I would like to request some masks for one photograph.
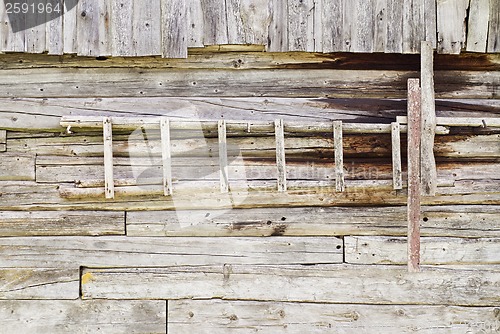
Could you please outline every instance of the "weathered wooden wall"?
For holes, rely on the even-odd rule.
[[[12,32],[5,6],[0,6],[0,52],[18,52],[60,54],[66,53],[97,57],[102,56],[132,56],[161,55],[168,58],[186,58],[189,49],[213,45],[255,45],[270,51],[355,52],[419,53],[421,40],[428,40],[441,53],[458,53],[462,50],[477,52],[500,52],[500,5],[498,0],[279,0],[158,0],[143,2],[104,0],[79,0],[77,5],[63,16],[29,29],[16,32]],[[51,3],[70,3],[77,1],[52,0]],[[27,21],[36,19],[28,16]]]
[[[5,332],[71,333],[215,333],[328,333],[448,333],[453,332],[496,333],[500,328],[500,132],[498,127],[455,127],[436,136],[435,152],[438,170],[437,197],[423,197],[422,219],[422,273],[406,272],[406,189],[392,190],[391,134],[343,134],[345,193],[336,192],[333,133],[293,134],[286,131],[288,122],[359,122],[388,124],[406,114],[405,82],[408,77],[418,77],[419,57],[411,55],[369,55],[239,52],[191,54],[186,60],[142,58],[96,60],[82,57],[8,54],[0,55],[0,294],[0,318]],[[156,117],[167,116],[173,120],[185,119],[266,121],[284,119],[287,192],[278,194],[274,133],[227,133],[230,193],[220,194],[217,131],[172,132],[172,155],[173,197],[163,197],[160,131],[115,130],[113,136],[115,200],[104,199],[104,155],[102,130],[60,127],[61,116]],[[498,55],[463,54],[459,56],[439,55],[435,58],[437,116],[492,118],[500,115]],[[400,134],[404,157],[405,135]]]

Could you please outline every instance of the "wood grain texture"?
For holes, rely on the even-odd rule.
[[[167,0],[161,0],[161,11],[162,19],[161,17],[162,25],[161,29],[162,35],[162,56],[168,58],[186,58],[188,53],[187,49],[189,44],[188,33],[188,7],[185,0],[177,0],[173,1]]]
[[[44,268],[37,263],[33,268],[0,268],[0,300],[33,299],[48,299],[73,300],[79,298],[80,274],[78,268],[68,269],[48,268]]]
[[[314,0],[288,0],[288,51],[307,51],[311,52],[315,51],[314,30],[314,19],[315,11]]]
[[[467,45],[466,50],[472,52],[486,52],[487,43],[488,39],[488,34],[490,2],[489,0],[470,0],[470,6],[468,22],[467,37]]]
[[[386,35],[385,50],[386,52],[401,53],[403,50],[403,2],[396,0],[386,0],[386,8],[387,26]]]
[[[104,169],[105,191],[105,199],[113,199],[115,195],[114,192],[114,177],[113,154],[113,149],[112,126],[112,122],[111,118],[103,118],[103,142]]]
[[[133,54],[133,37],[134,39],[133,28],[134,2],[130,1],[113,1],[111,5],[112,14],[111,29],[112,34],[111,43],[111,50],[112,56],[129,56]]]
[[[125,235],[125,214],[121,212],[87,211],[51,211],[45,212],[31,211],[27,212],[9,211],[0,211],[0,236],[4,237],[19,236],[76,236]]]
[[[494,265],[500,263],[500,239],[492,239],[484,238],[472,239],[450,238],[424,238],[421,239],[421,265],[447,264],[468,265]],[[347,236],[344,238],[346,257],[346,262],[356,264],[402,264],[406,263],[405,251],[406,247],[406,238],[382,237],[378,236],[368,237]]]
[[[59,16],[46,23],[46,49],[48,54],[57,55],[62,55],[64,52],[64,36],[63,27],[64,21],[63,16]],[[65,11],[63,0],[57,0],[51,4],[59,5],[62,11]],[[46,15],[49,17],[51,16],[48,14]]]
[[[213,210],[169,211],[127,212],[127,236],[134,236],[242,236],[261,236],[282,235],[286,236],[353,235],[407,236],[406,207],[373,208],[369,207],[330,207],[320,208],[310,207],[308,208],[278,208],[256,209]],[[500,215],[497,206],[471,206],[456,205],[448,206],[422,207],[421,236],[431,236],[472,238],[477,237],[496,238],[500,237]]]
[[[490,0],[490,12],[489,21],[488,36],[487,51],[490,52],[496,52],[496,53],[500,52],[500,3],[494,0]]]
[[[277,178],[277,188],[279,192],[287,192],[287,173],[286,166],[285,147],[284,126],[283,121],[284,120],[280,119],[275,121],[275,130],[276,152],[276,156]]]
[[[458,54],[465,45],[466,41],[466,21],[467,10],[469,6],[469,0],[450,1],[444,0],[436,0],[437,4],[437,29],[438,35],[437,52],[444,53]]]
[[[0,301],[0,316],[3,320],[3,327],[7,332],[28,333],[89,333],[121,333],[125,332],[138,333],[165,333],[167,320],[165,301],[108,301],[104,300],[86,301],[77,300],[73,301],[52,300],[48,301],[21,300],[17,301]]]
[[[25,34],[25,52],[32,53],[43,53],[46,49],[46,27],[47,23],[45,23],[46,19],[46,14],[45,10],[41,11],[41,13],[37,10],[33,11],[28,11],[24,18],[25,18],[28,28],[24,30]],[[33,27],[28,26],[33,25],[32,22],[35,23],[41,22],[42,23]]]
[[[354,10],[353,23],[351,26],[351,52],[366,52],[370,53],[374,51],[375,47],[374,45],[375,29],[374,0],[365,1],[367,0],[354,0],[352,5]]]
[[[0,130],[0,152],[5,152],[7,149],[7,131],[5,130]]]
[[[425,33],[424,15],[425,15],[423,10],[424,6],[424,2],[420,0],[409,0],[403,2],[403,42],[402,53],[418,53],[420,50],[420,42],[424,39]]]
[[[405,266],[317,265],[305,268],[296,266],[261,266],[221,265],[216,266],[127,269],[85,269],[83,273],[90,278],[82,287],[83,298],[130,299],[144,298],[167,299],[205,299],[218,298],[230,300],[242,300],[279,301],[321,303],[354,303],[383,304],[496,306],[500,305],[500,300],[497,294],[500,276],[500,272],[491,270],[455,269],[426,267],[419,273],[408,273]],[[255,289],[257,283],[259,288]]]
[[[322,51],[326,53],[329,52],[335,52],[342,51],[344,46],[342,33],[343,11],[343,1],[331,0],[322,0],[322,14],[323,16],[321,22],[323,23],[322,30]]]
[[[1,252],[0,268],[28,268],[35,267],[58,268],[77,268],[81,266],[96,267],[149,267],[154,266],[199,265],[248,264],[341,263],[343,255],[342,239],[333,237],[293,238],[289,237],[259,238],[137,238],[117,237],[35,237],[25,238],[0,238]]]
[[[333,124],[334,151],[335,167],[335,183],[337,192],[341,192],[345,191],[344,172],[343,142],[342,123],[341,121],[334,121]]]
[[[204,34],[203,45],[209,45],[228,44],[228,24],[226,12],[227,9],[225,1],[213,0],[201,0],[204,26]]]
[[[269,0],[230,0],[226,2],[227,10],[228,28],[228,42],[230,44],[243,44],[266,45],[268,40],[269,32],[269,25],[271,20],[269,6]]]
[[[17,153],[2,153],[1,157],[0,172],[0,181],[35,181],[35,156],[29,155],[25,155]]]
[[[402,160],[401,151],[400,124],[394,121],[391,125],[391,132],[392,154],[393,180],[393,186],[395,190],[401,189],[403,188],[402,171],[402,167],[401,158]]]
[[[269,36],[267,46],[267,51],[272,52],[280,52],[288,51],[289,43],[288,18],[288,1],[276,0],[269,0],[269,9],[271,20],[269,26]]]
[[[112,9],[110,0],[82,0],[78,2],[77,8],[78,12],[77,19],[77,55],[98,57],[101,56],[107,56],[111,54],[111,26],[110,22]]]
[[[246,333],[253,331],[268,333],[302,333],[309,332],[320,333],[335,332],[339,333],[354,332],[368,333],[373,332],[381,332],[394,334],[419,332],[424,333],[435,333],[464,332],[471,330],[480,329],[483,324],[485,328],[497,328],[496,308],[490,307],[482,308],[450,306],[377,305],[333,304],[304,304],[280,302],[227,301],[215,299],[207,301],[199,300],[173,300],[168,302],[168,330],[174,333],[188,334],[194,331],[205,334],[214,333]]]
[[[170,120],[164,116],[160,120],[160,124],[162,153],[162,157],[163,179],[162,179],[164,190],[164,195],[167,196],[172,195],[173,191],[172,178],[172,168],[171,145]]]
[[[219,169],[220,167],[219,173],[220,189],[222,193],[227,193],[229,190],[228,159],[227,145],[226,128],[226,121],[221,119],[218,123],[218,130],[219,152]]]

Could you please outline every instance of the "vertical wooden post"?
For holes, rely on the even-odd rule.
[[[342,121],[334,121],[333,124],[334,147],[335,163],[335,169],[336,191],[339,192],[344,192],[345,188],[344,172],[343,163],[343,138],[342,125]]]
[[[227,147],[226,128],[226,124],[225,120],[219,120],[218,123],[218,130],[219,152],[220,174],[220,189],[222,193],[226,193],[229,191],[228,174],[228,168]]]
[[[276,159],[278,175],[277,179],[278,189],[279,192],[284,192],[287,190],[286,175],[285,149],[284,138],[284,126],[283,121],[283,119],[275,120],[275,128],[276,150]]]
[[[420,155],[421,133],[421,94],[419,84],[419,79],[408,79],[408,131],[407,135],[408,141],[408,201],[407,205],[408,221],[408,272],[416,272],[420,271],[420,203],[421,194],[420,171]]]
[[[422,112],[421,129],[421,175],[422,195],[435,196],[437,189],[437,171],[434,153],[434,144],[436,124],[435,99],[433,73],[433,50],[431,42],[421,42],[421,108]]]
[[[172,173],[171,144],[170,127],[170,123],[169,119],[165,117],[161,117],[160,120],[161,144],[162,152],[163,180],[164,196],[168,196],[172,195],[173,191],[172,180]]]
[[[393,122],[391,125],[392,150],[392,156],[393,178],[393,189],[398,190],[403,189],[402,172],[401,150],[400,137],[400,124],[397,122]]]
[[[103,128],[104,150],[104,161],[105,183],[105,195],[106,199],[114,199],[114,186],[113,163],[113,159],[112,136],[112,123],[111,118],[107,117],[103,119]]]

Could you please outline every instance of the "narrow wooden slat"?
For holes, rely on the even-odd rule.
[[[113,199],[115,194],[114,193],[114,186],[113,163],[113,153],[112,130],[112,123],[111,118],[103,118],[103,127],[104,149],[104,158],[105,196],[108,199]]]
[[[322,51],[326,53],[331,52],[335,52],[342,51],[344,46],[342,35],[342,28],[341,24],[343,19],[343,1],[333,0],[322,0],[322,12],[323,16],[321,21],[322,23]]]
[[[424,31],[423,36],[421,40],[424,41],[430,42],[433,49],[436,49],[437,45],[437,35],[436,31],[437,27],[437,9],[436,0],[424,0],[421,8],[421,12],[423,16],[423,22],[424,28],[423,26]]]
[[[392,53],[402,53],[403,47],[403,2],[399,0],[386,0],[386,7],[387,27],[385,47],[385,52]]]
[[[284,192],[287,190],[286,169],[285,151],[284,130],[284,126],[283,121],[284,120],[280,119],[275,121],[275,129],[276,151],[276,156],[277,174],[278,172],[277,180],[278,192]]]
[[[30,9],[25,16],[28,29],[25,30],[25,52],[30,53],[41,53],[46,51],[46,31],[48,23],[46,19],[47,18],[47,14],[45,10],[40,11],[36,10],[33,13]]]
[[[335,157],[335,176],[336,192],[344,192],[345,190],[344,174],[343,151],[343,131],[342,127],[343,127],[342,121],[334,121],[333,124],[334,151]]]
[[[315,9],[314,4],[314,0],[288,0],[288,51],[314,51],[314,13]]]
[[[485,53],[487,45],[488,37],[489,16],[490,16],[490,0],[470,0],[470,5],[468,22],[467,37],[467,51],[472,52],[478,52]]]
[[[437,28],[438,36],[437,51],[441,53],[454,54],[459,54],[461,50],[465,45],[466,31],[466,24],[465,22],[469,5],[469,0],[459,0],[455,1],[437,0]]]
[[[127,56],[133,55],[133,28],[132,23],[134,12],[134,2],[130,1],[112,1],[112,10],[111,31],[112,35],[111,42],[111,52],[113,56]]]
[[[162,36],[167,33],[176,34],[180,36],[177,40],[176,50],[187,50],[187,29],[186,10],[180,11],[184,8],[177,8],[175,14],[167,15],[162,17],[162,7],[161,0],[150,0],[146,2],[142,1],[133,1],[133,51],[132,55],[137,57],[155,55],[161,55],[163,50],[162,46],[163,40]],[[176,17],[178,21],[176,26],[170,26],[171,31],[163,31],[163,24],[170,21],[171,17]],[[184,32],[180,30],[184,28]]]
[[[231,44],[266,45],[268,41],[269,31],[269,21],[270,15],[269,0],[226,0],[228,25],[228,43]]]
[[[189,265],[196,266],[200,265],[249,264],[275,265],[298,264],[343,263],[343,242],[341,238],[333,237],[317,237],[299,238],[279,236],[267,238],[239,237],[231,238],[192,237],[182,238],[152,238],[118,236],[102,237],[54,237],[24,237],[0,238],[0,268],[28,268],[40,266],[50,268],[78,268],[82,266],[93,267],[147,267]]]
[[[63,22],[63,15],[57,15],[53,12],[52,14],[47,14],[47,20],[52,19],[46,23],[46,49],[49,55],[62,55],[64,50]],[[64,5],[63,0],[50,1],[55,7],[57,4],[63,13],[65,9]]]
[[[366,52],[371,53],[374,49],[375,26],[374,17],[374,0],[365,1],[367,0],[349,0],[353,2],[355,16],[353,17],[354,21],[351,27],[352,30],[351,35],[352,52]]]
[[[218,123],[218,130],[219,152],[219,165],[220,169],[219,173],[220,177],[220,189],[222,193],[226,193],[229,191],[228,168],[227,146],[226,131],[226,121],[221,119]]]
[[[42,263],[38,263],[29,268],[0,268],[0,300],[11,299],[56,299],[63,300],[70,299],[74,300],[80,297],[79,290],[80,283],[79,280],[79,268],[75,267],[71,268],[44,268]],[[6,319],[2,317],[3,322]]]
[[[83,273],[92,275],[92,279],[82,286],[83,298],[130,299],[148,298],[175,299],[209,299],[216,298],[230,300],[240,299],[249,300],[325,303],[345,303],[432,305],[454,305],[499,306],[498,284],[500,273],[497,265],[495,271],[490,267],[485,270],[443,269],[430,267],[418,274],[406,272],[404,266],[390,265],[365,266],[351,265],[315,265],[306,269],[302,266],[249,266],[231,265],[231,271],[224,276],[224,266],[189,266],[173,268],[125,269],[85,269]],[[450,291],[459,291],[462,293],[450,293]]]
[[[0,301],[0,316],[4,330],[9,333],[49,333],[54,334],[73,333],[77,334],[90,333],[107,333],[116,334],[128,332],[133,333],[165,333],[166,321],[166,301],[107,301],[103,300],[89,301],[74,300],[70,301],[54,300],[47,301],[27,300]]]
[[[343,46],[342,51],[347,52],[351,52],[353,47],[353,40],[354,38],[353,33],[355,30],[356,2],[351,0],[342,0],[343,5],[342,8],[343,11],[342,16],[342,23],[341,25]]]
[[[425,35],[424,26],[424,12],[423,14],[424,1],[420,0],[408,0],[403,2],[403,53],[418,53],[420,50],[420,44],[423,39]]]
[[[421,94],[420,90],[419,79],[408,79],[408,149],[408,208],[408,237],[407,241],[408,245],[408,269],[411,273],[420,271],[420,209],[421,201],[420,196],[421,192],[420,185],[420,157],[421,135]]]
[[[160,120],[161,139],[162,153],[163,182],[164,194],[165,196],[169,196],[173,194],[172,173],[172,168],[171,147],[170,124],[170,120],[163,116]]]
[[[5,3],[0,11],[1,19],[0,23],[2,27],[2,36],[0,51],[7,52],[25,52],[25,38],[26,32],[24,28],[26,27],[26,15],[12,15],[9,17],[6,11]],[[17,29],[13,30],[15,26]]]
[[[162,22],[162,56],[168,58],[187,58],[188,38],[188,26],[186,1],[182,0],[162,0],[161,4]],[[196,22],[196,24],[203,24],[200,22]]]
[[[436,163],[434,155],[434,147],[436,120],[434,83],[433,56],[434,51],[431,42],[422,42],[421,47],[421,137],[421,151],[420,155],[421,165],[421,183],[422,195],[429,196],[435,196],[437,188],[437,172]]]
[[[373,20],[374,28],[373,51],[376,52],[385,52],[385,46],[388,26],[387,21],[388,16],[387,9],[387,0],[373,0],[373,13],[374,17]]]
[[[226,1],[214,0],[201,0],[204,25],[204,34],[203,45],[211,45],[228,44],[228,24],[226,12]],[[182,0],[177,1],[186,2]]]
[[[500,239],[496,238],[478,238],[474,239],[450,238],[433,238],[423,237],[421,241],[422,265],[493,265],[500,264]],[[405,248],[406,238],[398,237],[372,236],[346,236],[344,239],[346,249],[345,258],[345,263],[360,264],[405,264],[407,260],[405,254]]]
[[[77,34],[78,36],[77,21],[77,16],[81,14],[78,5],[63,14],[63,50],[64,54],[76,54],[78,51]],[[65,5],[65,10],[67,10],[67,5]]]
[[[490,0],[489,19],[488,37],[487,48],[487,52],[496,52],[496,53],[500,52],[500,2],[496,0]]]
[[[112,10],[111,7],[111,0],[80,0],[78,4],[77,27],[77,47],[78,55],[95,57],[102,56],[107,56],[111,54],[111,24],[109,23]]]
[[[5,152],[7,149],[7,131],[5,130],[0,130],[0,152]]]
[[[393,188],[396,190],[403,188],[402,171],[401,153],[400,124],[394,121],[391,125],[392,150],[392,156],[393,178]]]
[[[460,127],[500,127],[500,118],[496,117],[489,117],[485,118],[475,117],[436,117],[436,123],[441,126]],[[396,119],[398,123],[404,124],[408,124],[408,118],[405,116],[397,116]]]
[[[272,52],[284,52],[288,51],[289,43],[288,18],[288,1],[278,0],[270,0],[269,7],[270,12],[271,20],[269,27],[269,38],[267,46],[267,51]]]
[[[195,47],[198,48],[203,48],[204,46],[203,42],[204,30],[204,22],[203,15],[202,0],[189,0],[189,7],[188,5],[186,11],[188,26],[188,31],[187,29],[188,36],[188,40],[187,45],[191,48]]]
[[[367,333],[408,334],[416,332],[439,334],[454,333],[466,333],[473,328],[481,331],[482,326],[487,333],[487,328],[495,328],[497,308],[493,307],[432,306],[398,305],[330,304],[314,303],[294,303],[270,301],[263,302],[220,300],[168,300],[168,333],[189,334],[203,328],[207,333],[230,334],[247,334],[250,329],[260,333],[286,334],[291,333],[308,333],[312,330],[316,333]]]

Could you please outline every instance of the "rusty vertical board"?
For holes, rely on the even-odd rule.
[[[408,131],[407,135],[408,141],[408,201],[407,205],[408,221],[408,272],[416,272],[420,271],[420,201],[421,197],[420,170],[420,155],[421,133],[421,92],[419,84],[419,79],[408,79]]]
[[[228,165],[227,148],[226,127],[226,123],[223,119],[218,122],[218,131],[219,153],[220,175],[220,189],[222,193],[226,193],[229,191],[228,172]]]
[[[164,195],[168,196],[172,195],[172,170],[171,147],[170,124],[169,119],[165,117],[161,117],[160,120],[161,142],[162,152],[163,183]]]
[[[343,192],[345,189],[344,175],[343,158],[343,138],[342,125],[342,121],[334,121],[333,124],[334,147],[335,163],[335,169],[336,191],[339,192]]]
[[[111,118],[107,117],[103,119],[103,128],[104,150],[104,161],[105,183],[105,197],[108,199],[114,199],[114,186],[113,163],[113,159],[112,136],[112,123]]]
[[[392,156],[393,178],[393,189],[398,190],[403,189],[402,172],[401,149],[400,138],[400,124],[397,122],[393,122],[391,125],[392,150]]]
[[[286,177],[286,168],[285,155],[284,132],[284,128],[283,119],[278,119],[280,120],[275,120],[275,128],[276,150],[276,159],[278,175],[277,179],[278,189],[279,192],[284,192],[287,190]]]
[[[421,175],[422,195],[429,196],[435,196],[437,189],[437,170],[434,152],[434,146],[436,123],[435,98],[434,85],[433,56],[433,50],[431,42],[421,42],[421,133]]]

